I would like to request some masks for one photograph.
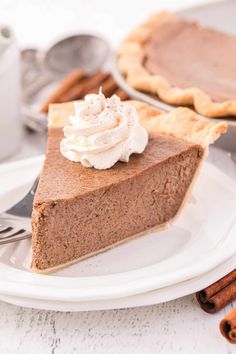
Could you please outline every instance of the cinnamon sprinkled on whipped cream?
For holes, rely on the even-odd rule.
[[[128,162],[129,158],[132,153],[142,153],[148,142],[148,133],[139,123],[138,113],[134,107],[126,102],[122,102],[118,96],[114,95],[109,98],[105,98],[100,88],[99,94],[90,94],[85,97],[84,101],[79,101],[74,104],[75,115],[69,117],[70,125],[64,127],[64,137],[61,142],[60,149],[63,156],[74,162],[79,162],[86,167],[93,167],[97,169],[106,169],[110,168],[118,161]]]

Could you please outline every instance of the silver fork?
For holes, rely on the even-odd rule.
[[[17,241],[25,239],[31,237],[31,218],[33,201],[35,193],[37,188],[38,182],[38,178],[37,178],[29,191],[23,199],[22,199],[16,204],[12,207],[6,211],[0,214],[0,245]]]

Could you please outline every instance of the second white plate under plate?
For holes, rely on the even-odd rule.
[[[63,301],[47,300],[26,298],[26,297],[4,295],[0,294],[0,300],[19,306],[47,310],[73,312],[88,311],[105,310],[126,308],[144,306],[158,304],[176,299],[193,293],[208,286],[234,269],[236,262],[236,253],[234,256],[210,271],[192,279],[155,290],[131,296],[111,299],[88,301]]]
[[[209,163],[205,163],[200,176],[194,189],[192,198],[180,216],[169,229],[159,232],[153,232],[69,267],[52,275],[42,275],[34,274],[29,271],[30,253],[30,240],[23,241],[9,245],[0,246],[0,293],[4,295],[15,296],[52,301],[95,301],[115,299],[139,294],[173,285],[204,274],[233,256],[236,250],[235,234],[236,230],[236,183]],[[37,158],[0,166],[0,210],[3,210],[16,202],[27,190],[40,169],[42,162],[42,158]]]

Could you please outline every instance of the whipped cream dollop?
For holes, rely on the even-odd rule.
[[[121,101],[119,97],[115,95],[109,98],[105,98],[100,88],[99,94],[90,94],[85,97],[84,101],[79,101],[74,104],[75,115],[69,117],[70,125],[64,127],[64,137],[61,142],[60,146],[60,150],[63,156],[74,162],[79,162],[86,167],[93,167],[97,169],[106,169],[110,168],[118,161],[128,162],[129,158],[132,153],[142,153],[148,142],[148,133],[140,124],[137,110],[130,104]]]

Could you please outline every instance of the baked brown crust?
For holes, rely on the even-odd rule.
[[[135,107],[138,111],[141,124],[151,133],[153,132],[170,135],[187,141],[193,143],[199,144],[205,148],[219,138],[219,136],[227,131],[227,124],[223,122],[214,123],[206,119],[201,118],[189,108],[179,107],[168,113],[159,110],[143,102],[132,100],[131,101],[127,101]],[[74,105],[72,101],[64,104],[51,104],[49,110],[49,126],[56,127],[62,127],[69,123],[68,117],[74,113]]]
[[[148,104],[136,101],[130,101],[136,108],[138,110],[141,123],[149,132],[155,132],[180,138],[189,142],[199,144],[203,147],[206,148],[217,140],[221,134],[226,133],[227,129],[227,124],[223,122],[216,123],[200,117],[189,108],[181,107],[175,109],[168,113],[156,109],[148,105]]]
[[[153,33],[157,34],[162,27],[167,24],[177,20],[176,16],[169,12],[162,12],[156,13],[149,17],[148,20],[140,25],[128,35],[126,39],[120,44],[118,51],[118,65],[121,72],[126,78],[127,82],[136,89],[156,94],[165,102],[176,105],[193,105],[197,112],[208,117],[220,117],[230,115],[236,115],[236,100],[229,100],[221,102],[214,102],[210,96],[203,91],[196,87],[192,87],[183,89],[171,86],[171,85],[166,78],[160,75],[150,73],[143,65],[144,53],[144,45],[151,37]]]

